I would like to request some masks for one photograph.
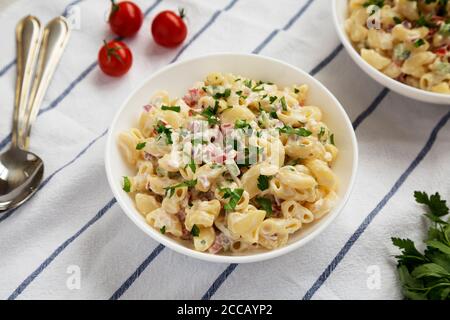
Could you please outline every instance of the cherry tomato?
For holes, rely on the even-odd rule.
[[[143,22],[143,15],[141,10],[137,5],[130,1],[125,1],[117,3],[113,0],[111,0],[112,4],[111,11],[109,18],[109,23],[112,31],[116,34],[122,37],[128,37],[132,36],[137,33],[141,26]]]
[[[130,50],[124,42],[118,41],[113,40],[107,43],[104,40],[104,46],[99,50],[98,57],[99,66],[104,73],[110,76],[119,77],[123,75],[128,72],[131,67],[133,58]]]
[[[162,46],[169,47],[173,47],[178,45],[184,41],[187,35],[187,28],[185,23],[183,19],[184,17],[184,11],[180,9],[179,15],[178,15],[172,11],[167,10],[158,14],[154,19],[151,26],[151,31],[155,42]]]

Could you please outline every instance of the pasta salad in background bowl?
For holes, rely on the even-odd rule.
[[[354,61],[370,76],[381,84],[398,93],[411,98],[425,102],[448,105],[450,101],[450,23],[450,2],[437,0],[333,0],[333,11],[336,28],[339,36],[344,46]]]
[[[302,246],[326,228],[342,209],[349,196],[355,177],[357,166],[357,143],[351,124],[342,106],[324,86],[303,71],[277,60],[256,55],[223,53],[205,56],[170,65],[155,74],[130,96],[114,118],[108,137],[105,161],[108,181],[119,204],[132,221],[156,240],[176,251],[200,259],[216,262],[241,263],[258,261],[276,257]]]

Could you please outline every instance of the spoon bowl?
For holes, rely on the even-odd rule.
[[[42,160],[32,152],[21,150],[22,149],[12,147],[6,152],[0,155],[0,211],[11,209],[20,205],[31,197],[38,188],[42,180],[44,171],[44,165]]]

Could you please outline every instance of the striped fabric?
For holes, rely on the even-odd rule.
[[[397,252],[390,243],[390,236],[409,237],[419,242],[425,234],[424,221],[412,199],[413,190],[438,191],[450,198],[449,164],[450,160],[450,107],[420,103],[395,94],[371,80],[351,60],[339,42],[333,26],[329,0],[190,0],[180,1],[142,0],[136,1],[145,12],[145,24],[137,37],[125,40],[134,52],[134,68],[122,79],[106,78],[97,68],[96,55],[102,40],[111,38],[104,21],[110,1],[88,0],[17,0],[0,13],[0,25],[5,45],[0,53],[0,84],[1,90],[0,147],[4,151],[10,140],[10,134],[15,75],[14,26],[26,11],[36,15],[44,21],[67,11],[67,6],[74,2],[81,9],[81,30],[75,30],[33,129],[31,148],[45,160],[46,169],[44,181],[35,197],[18,209],[0,215],[0,299],[64,298],[69,299],[207,299],[401,299],[393,256]],[[353,122],[360,148],[360,168],[354,191],[344,211],[328,229],[305,247],[277,259],[248,265],[211,264],[180,255],[155,242],[139,230],[122,212],[108,187],[103,166],[104,144],[108,126],[121,102],[148,76],[166,64],[198,55],[218,51],[252,52],[280,59],[306,70],[323,82],[343,104]],[[150,40],[149,24],[155,14],[165,8],[185,7],[189,16],[189,37],[181,47],[169,50],[158,47]],[[380,286],[371,285],[370,276],[379,271]],[[80,274],[80,286],[73,286],[73,277]]]

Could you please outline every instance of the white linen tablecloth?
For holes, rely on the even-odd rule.
[[[393,256],[398,251],[391,245],[390,236],[410,237],[420,243],[426,234],[425,221],[412,196],[414,190],[438,191],[445,197],[450,198],[450,138],[450,107],[424,104],[392,93],[372,80],[356,66],[342,47],[333,26],[329,0],[187,0],[183,1],[136,0],[146,15],[143,27],[135,38],[126,40],[134,53],[134,66],[124,78],[116,79],[103,76],[95,62],[103,39],[113,38],[105,21],[109,0],[17,0],[0,11],[2,46],[0,53],[0,149],[4,150],[9,142],[15,81],[15,53],[14,30],[17,21],[28,13],[36,15],[44,22],[64,12],[70,3],[74,1],[81,18],[81,28],[74,31],[33,129],[31,148],[45,160],[45,180],[37,194],[19,209],[0,216],[0,298],[7,299],[280,299],[402,299]],[[113,197],[105,177],[104,162],[105,134],[114,114],[124,99],[152,73],[171,62],[217,51],[253,52],[283,60],[310,72],[329,88],[344,106],[355,126],[360,150],[359,172],[353,194],[342,213],[328,229],[306,246],[287,255],[265,262],[242,265],[213,264],[186,257],[163,247],[139,230],[124,214]],[[183,45],[174,49],[164,49],[154,44],[149,31],[150,23],[157,11],[185,7],[189,17],[189,35]],[[380,281],[373,283],[374,275]]]

